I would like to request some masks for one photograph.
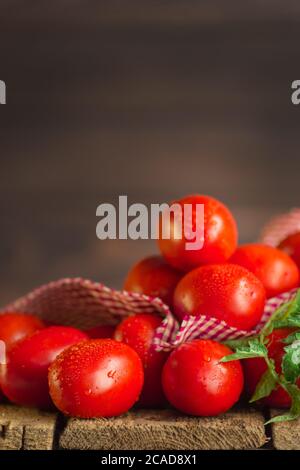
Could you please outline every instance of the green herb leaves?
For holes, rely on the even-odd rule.
[[[256,337],[255,339],[247,339],[247,344],[242,344],[236,347],[236,351],[232,354],[225,357],[220,362],[229,362],[235,360],[250,358],[261,357],[266,358],[268,353],[267,349],[264,344],[263,345]]]
[[[280,306],[274,313],[262,330],[258,336],[234,341],[228,341],[226,344],[236,352],[223,358],[220,362],[225,362],[253,358],[263,358],[267,366],[267,370],[262,376],[250,401],[250,403],[261,399],[270,395],[274,389],[280,386],[290,395],[292,404],[290,410],[284,414],[273,418],[267,423],[292,420],[300,417],[300,390],[296,384],[300,376],[300,331],[295,331],[282,341],[287,345],[284,348],[284,354],[281,365],[282,373],[277,373],[273,359],[269,357],[268,348],[269,336],[275,329],[282,328],[291,328],[300,329],[300,288],[292,300]]]

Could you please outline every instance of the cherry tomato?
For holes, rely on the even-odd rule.
[[[66,348],[80,341],[88,339],[86,334],[74,328],[59,326],[52,326],[39,331],[17,343],[8,353],[7,358],[7,365],[2,367],[0,384],[3,392],[8,399],[14,403],[26,406],[35,406],[43,408],[49,408],[52,402],[49,395],[48,384],[48,367],[56,357],[60,353]]]
[[[229,210],[220,202],[208,196],[193,195],[174,202],[182,207],[182,215],[171,213],[170,222],[170,238],[163,240],[162,233],[162,218],[160,218],[160,224],[158,244],[161,252],[169,264],[178,269],[188,271],[204,264],[220,263],[224,262],[232,255],[236,248],[238,234],[235,220]],[[201,233],[201,226],[196,227],[196,204],[204,204],[204,243],[201,249],[186,250],[186,243],[195,241],[192,236],[195,232]],[[192,223],[184,229],[184,217],[185,211],[183,206],[189,203],[192,207]],[[190,230],[190,235],[187,239],[185,230]],[[177,239],[180,232],[182,234],[181,239]]]
[[[299,285],[299,271],[294,261],[285,253],[273,247],[261,244],[247,244],[239,247],[231,258],[229,262],[245,267],[261,280],[266,290],[266,295],[268,299],[296,287]]]
[[[220,359],[232,352],[228,347],[211,340],[195,340],[191,342],[183,344],[171,353],[163,369],[162,380],[164,390],[168,400],[176,408],[185,413],[196,416],[213,416],[225,412],[233,406],[238,400],[243,388],[243,375],[242,368],[239,361],[234,361],[226,363],[221,363]]]
[[[94,327],[87,330],[85,330],[85,332],[91,340],[92,339],[113,338],[115,330],[115,326],[107,325],[99,325],[101,326]]]
[[[182,277],[182,273],[168,265],[166,261],[161,256],[154,256],[143,259],[139,262],[129,271],[124,284],[124,289],[128,291],[144,294],[153,297],[159,297],[167,305],[172,306],[173,293],[177,284]]]
[[[34,333],[35,331],[40,330],[45,327],[45,323],[36,316],[30,314],[22,313],[9,312],[0,315],[0,340],[4,341],[6,346],[7,351],[17,342]]]
[[[211,265],[199,267],[187,274],[179,283],[174,294],[174,311],[179,320],[182,320],[185,315],[191,315],[195,316],[204,315],[226,321],[225,322],[229,325],[240,329],[249,330],[257,324],[261,317],[264,309],[265,301],[265,291],[262,284],[251,272],[246,269],[236,265],[227,263],[225,264]]]
[[[252,396],[261,377],[267,371],[267,366],[263,358],[244,359],[243,363],[245,378],[245,387],[250,396]],[[274,360],[276,371],[280,374],[282,371],[281,366],[283,355],[285,354],[284,350],[285,344],[281,341],[293,332],[293,329],[283,328],[275,330],[269,335],[267,347],[269,352],[269,357]],[[281,387],[277,387],[269,396],[260,401],[269,407],[288,408],[291,406],[291,399],[285,390]],[[300,378],[297,383],[300,388]]]
[[[163,366],[168,356],[168,353],[156,351],[152,343],[155,332],[162,320],[159,316],[150,314],[138,314],[129,317],[122,321],[117,328],[115,334],[115,339],[123,342],[133,348],[138,354],[142,361],[144,369],[144,385],[139,402],[140,407],[158,407],[164,405],[166,401],[162,388],[161,381],[161,375]]]
[[[299,232],[289,236],[285,239],[279,244],[278,248],[283,251],[292,258],[295,263],[297,264],[299,270],[300,266],[300,232]]]
[[[49,369],[49,384],[51,397],[59,410],[68,415],[85,418],[118,416],[128,411],[138,399],[143,385],[143,368],[140,358],[134,350],[125,344],[109,339],[96,339],[87,341],[71,347],[58,356]]]

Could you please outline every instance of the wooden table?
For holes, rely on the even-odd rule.
[[[109,419],[93,419],[85,420],[72,418],[68,419],[57,413],[42,412],[35,409],[21,408],[6,404],[0,406],[0,450],[42,450],[65,449],[100,450],[184,450],[251,449],[270,448],[296,450],[300,450],[300,421],[264,426],[266,418],[260,411],[253,409],[235,409],[219,417],[207,418],[197,418],[184,416],[173,410],[138,410],[130,412],[120,417]],[[271,411],[272,415],[279,412]]]

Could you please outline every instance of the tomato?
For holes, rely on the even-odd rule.
[[[88,336],[89,338],[94,339],[113,338],[115,330],[115,326],[107,325],[101,325],[96,327],[95,327],[85,330],[85,332]]]
[[[300,268],[300,232],[299,232],[289,236],[285,239],[279,244],[278,249],[282,250],[283,251],[292,258],[295,263],[297,264],[298,268]]]
[[[29,314],[24,313],[9,312],[0,315],[0,340],[4,341],[6,346],[7,351],[17,342],[34,333],[35,331],[40,330],[45,327],[45,323],[36,316]]]
[[[43,408],[49,408],[51,404],[48,387],[48,367],[58,354],[68,347],[83,340],[87,339],[87,335],[75,328],[59,326],[52,326],[39,331],[17,343],[7,354],[7,365],[2,367],[1,378],[0,382],[3,393],[12,402],[20,405],[29,406],[35,406]]]
[[[191,342],[183,344],[171,353],[163,369],[162,380],[164,390],[167,398],[172,405],[179,410],[185,413],[196,416],[213,416],[225,412],[233,406],[238,400],[243,388],[243,375],[242,368],[239,361],[234,361],[226,363],[221,363],[220,359],[232,352],[228,347],[211,340],[195,340]]]
[[[261,244],[247,244],[239,247],[231,258],[229,262],[245,267],[259,278],[263,284],[266,290],[266,295],[268,299],[296,287],[299,285],[299,271],[294,261],[285,253],[273,247]]]
[[[157,328],[161,323],[162,319],[158,315],[144,314],[138,314],[129,317],[122,321],[117,328],[115,334],[115,339],[123,342],[133,348],[138,354],[142,361],[144,369],[144,385],[139,402],[140,407],[158,407],[164,405],[166,400],[162,389],[161,380],[161,375],[163,366],[168,356],[168,353],[156,351],[152,343],[155,332]]]
[[[153,297],[159,297],[165,303],[170,306],[172,306],[172,300],[174,291],[177,284],[182,277],[182,273],[168,265],[166,261],[161,256],[151,256],[140,261],[129,271],[124,284],[124,290],[147,295]]]
[[[267,366],[263,358],[244,359],[243,363],[245,379],[245,387],[250,396],[252,396],[261,377],[267,371]],[[269,352],[269,358],[274,359],[276,371],[280,374],[282,371],[281,366],[283,355],[285,354],[284,350],[285,344],[281,341],[284,339],[294,331],[288,328],[276,329],[269,335],[267,347]],[[271,407],[288,408],[291,406],[291,399],[285,390],[281,387],[277,387],[269,396],[260,401],[264,404]],[[300,388],[300,378],[297,383]]]
[[[257,324],[261,317],[264,309],[265,301],[265,291],[261,282],[250,272],[246,269],[236,265],[227,263],[222,264],[203,266],[196,269],[187,274],[179,283],[174,294],[174,311],[179,320],[182,320],[185,315],[191,315],[195,316],[204,315],[226,321],[225,322],[229,325],[240,329],[249,330]]]
[[[174,202],[182,207],[182,215],[171,213],[170,222],[170,237],[164,240],[162,236],[162,218],[160,218],[159,238],[158,243],[161,252],[169,264],[178,269],[188,271],[204,264],[208,264],[225,262],[233,253],[236,249],[238,236],[236,223],[230,211],[219,201],[208,196],[193,195]],[[203,239],[201,225],[197,226],[196,209],[197,204],[204,204],[204,244],[200,249],[186,250],[186,243],[196,240],[192,237],[193,233],[198,233],[199,239]],[[183,223],[185,211],[183,206],[189,203],[192,207],[192,223],[185,228],[188,232],[185,232]],[[181,239],[177,238],[181,232]],[[185,233],[189,234],[188,239]]]
[[[51,397],[59,410],[68,415],[85,418],[117,416],[128,411],[138,399],[143,385],[143,368],[140,358],[134,350],[125,344],[109,339],[96,339],[87,341],[74,346],[63,352],[52,364],[49,371],[49,384]]]

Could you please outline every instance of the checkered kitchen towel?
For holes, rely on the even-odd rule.
[[[87,328],[103,324],[115,324],[128,315],[136,313],[155,313],[162,316],[162,322],[157,330],[154,340],[154,345],[157,350],[169,351],[183,343],[197,338],[210,339],[221,341],[249,336],[256,334],[280,305],[289,300],[295,295],[296,289],[278,296],[267,301],[261,321],[253,331],[244,331],[228,326],[225,322],[203,315],[196,317],[186,316],[180,325],[169,309],[160,299],[134,293],[117,291],[109,288],[101,284],[79,278],[72,279],[66,278],[43,286],[6,306],[0,312],[14,311],[32,313],[36,314],[48,322],[74,326],[80,328]]]

